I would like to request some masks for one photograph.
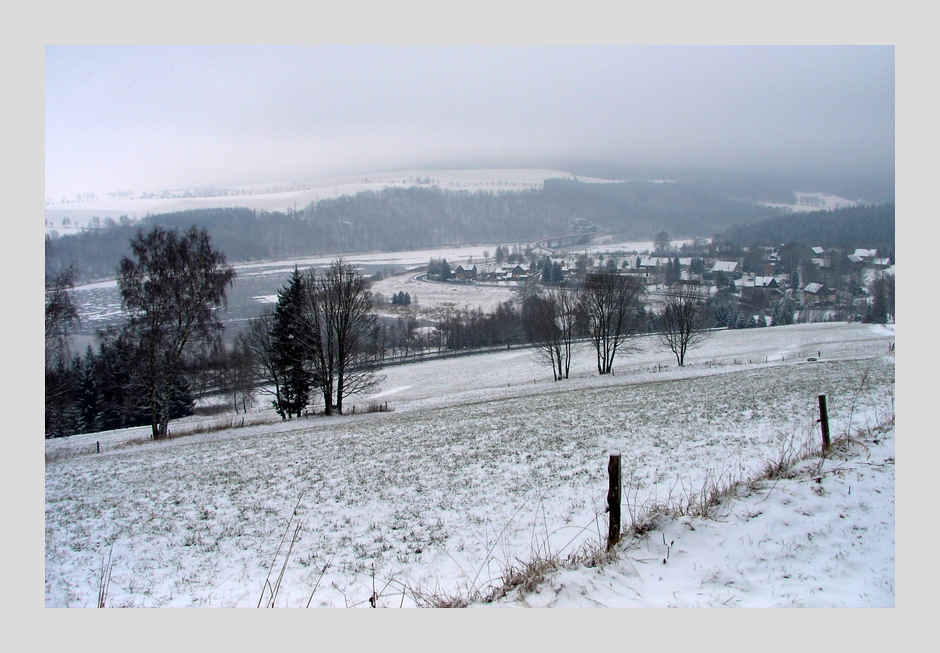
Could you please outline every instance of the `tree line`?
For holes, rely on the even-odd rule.
[[[894,252],[895,242],[895,204],[866,205],[774,217],[749,225],[740,225],[728,230],[720,237],[724,240],[742,246],[778,246],[782,243],[800,243],[827,248],[841,248],[851,251],[858,247]]]
[[[553,275],[521,284],[518,296],[489,311],[443,307],[434,328],[419,331],[415,317],[390,323],[377,320],[368,281],[339,257],[323,272],[295,270],[278,293],[276,305],[250,320],[228,348],[223,343],[219,315],[235,273],[222,253],[215,249],[206,230],[192,226],[184,232],[157,227],[134,236],[117,272],[126,325],[102,333],[96,348],[72,355],[68,344],[79,313],[71,302],[72,268],[48,279],[46,295],[46,437],[148,424],[154,439],[167,437],[170,420],[192,413],[196,396],[210,390],[228,395],[235,410],[247,411],[259,391],[270,394],[272,407],[286,420],[320,409],[325,414],[342,414],[348,398],[375,391],[384,359],[403,353],[462,351],[495,346],[530,345],[558,382],[569,377],[572,354],[581,346],[593,348],[598,374],[612,374],[616,356],[630,347],[631,337],[654,333],[683,366],[688,351],[700,343],[711,328],[764,326],[765,322],[753,320],[724,292],[709,296],[703,285],[674,279],[657,312],[646,306],[645,287],[639,278],[609,270],[588,272],[581,280],[555,280]],[[773,324],[792,323],[793,305],[775,307]],[[893,303],[893,286],[879,285],[879,307]],[[410,298],[400,292],[396,301],[406,304]]]

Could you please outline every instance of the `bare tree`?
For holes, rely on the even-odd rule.
[[[573,351],[578,309],[577,292],[568,286],[557,286],[546,289],[543,293],[530,296],[523,307],[523,319],[529,340],[536,344],[535,352],[539,360],[551,366],[555,381],[569,378],[570,363]]]
[[[662,254],[670,250],[671,246],[671,240],[669,235],[666,231],[661,231],[654,236],[654,251]]]
[[[343,411],[343,400],[351,396],[371,392],[381,380],[377,374],[381,364],[375,341],[376,317],[372,310],[372,297],[365,279],[350,265],[340,258],[333,261],[327,270],[318,276],[312,270],[307,273],[307,302],[305,310],[307,325],[306,345],[313,370],[314,384],[320,387],[323,394],[326,414],[331,414],[334,408],[341,415]]]
[[[45,358],[47,370],[68,360],[72,331],[79,322],[79,314],[77,308],[72,300],[72,290],[74,286],[75,270],[73,266],[52,278],[47,277],[45,295]]]
[[[240,407],[242,412],[247,413],[249,408],[255,404],[254,394],[257,377],[253,357],[248,349],[239,339],[240,333],[236,338],[233,346],[228,356],[227,372],[224,384],[232,399],[233,408],[237,414]]]
[[[182,376],[185,358],[221,335],[222,325],[214,310],[226,304],[226,290],[234,281],[236,273],[226,262],[224,254],[212,248],[208,231],[194,226],[181,234],[178,230],[168,230],[158,226],[148,233],[139,232],[130,242],[133,259],[125,257],[120,263],[118,283],[123,309],[128,319],[128,330],[137,344],[139,357],[136,363],[141,402],[149,410],[153,439],[166,437],[174,398],[183,383]]]
[[[595,349],[599,374],[607,374],[611,372],[615,356],[624,341],[637,333],[641,323],[642,294],[646,291],[641,281],[635,277],[606,272],[596,272],[588,275],[584,282],[580,296],[580,304],[589,337]]]
[[[707,338],[712,321],[711,310],[707,304],[707,296],[704,287],[694,282],[681,282],[674,285],[664,298],[664,304],[658,319],[658,330],[660,341],[675,354],[679,367],[684,366],[684,361],[687,351],[697,346]]]
[[[243,355],[249,359],[254,372],[253,376],[267,382],[261,388],[261,392],[274,396],[273,404],[277,407],[282,403],[281,388],[283,372],[279,364],[273,336],[274,329],[273,324],[274,320],[272,311],[268,309],[258,316],[249,320],[246,326],[235,338],[234,349],[240,359]]]
[[[73,266],[57,275],[46,279],[45,304],[45,419],[46,437],[68,434],[68,415],[72,402],[72,396],[76,381],[69,364],[71,339],[73,330],[79,322],[79,313],[72,299],[75,271]]]

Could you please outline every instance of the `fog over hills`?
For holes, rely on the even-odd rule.
[[[890,201],[894,177],[895,53],[891,46],[50,46],[45,49],[45,196],[53,202],[116,192],[157,193],[162,189],[221,188],[272,183],[296,187],[332,177],[372,175],[382,171],[469,168],[538,168],[608,179],[678,178],[688,181],[721,181],[714,176],[777,183],[791,190],[823,192],[876,202]]]

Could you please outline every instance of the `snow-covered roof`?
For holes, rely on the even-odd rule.
[[[877,249],[856,249],[853,255],[863,258],[871,258],[877,256]]]
[[[813,294],[817,294],[823,290],[824,286],[819,283],[814,282],[806,285],[803,291]]]
[[[712,271],[732,272],[736,271],[739,265],[738,261],[716,261],[712,267]]]
[[[752,287],[766,288],[767,287],[779,287],[779,282],[774,276],[755,276],[749,275],[739,280],[738,285],[745,288]]]

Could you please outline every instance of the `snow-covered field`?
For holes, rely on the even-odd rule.
[[[797,202],[793,204],[769,203],[762,203],[766,206],[777,208],[785,208],[795,212],[808,212],[851,207],[858,205],[855,201],[835,195],[827,193],[811,192],[795,192]]]
[[[282,182],[218,189],[229,193],[208,197],[151,197],[102,195],[80,201],[62,201],[63,198],[50,198],[45,207],[46,231],[54,229],[62,236],[88,226],[92,217],[117,219],[124,214],[133,221],[150,214],[168,213],[197,209],[239,207],[267,211],[299,210],[316,201],[391,187],[434,186],[448,190],[489,191],[518,191],[541,187],[546,179],[555,178],[576,179],[586,182],[605,182],[599,179],[579,177],[555,169],[410,170],[320,179],[302,183]],[[68,218],[68,226],[63,225],[62,218]]]
[[[490,284],[461,284],[425,281],[420,274],[407,274],[388,277],[372,285],[372,292],[381,294],[388,300],[397,292],[407,292],[411,298],[412,304],[406,308],[397,308],[391,305],[377,306],[377,313],[392,316],[412,312],[419,318],[438,319],[447,308],[460,309],[469,308],[474,309],[479,308],[485,313],[491,312],[502,302],[510,300],[518,296],[518,284],[514,281],[502,282]]]
[[[245,426],[152,443],[143,428],[46,441],[46,606],[96,606],[103,560],[111,560],[108,606],[254,606],[271,598],[265,587],[280,580],[277,606],[370,606],[419,606],[431,597],[481,595],[501,585],[503,574],[539,557],[566,556],[602,542],[606,532],[607,457],[611,450],[623,452],[624,519],[653,504],[687,499],[711,484],[744,480],[784,453],[818,441],[817,394],[827,393],[832,433],[856,433],[863,448],[805,466],[801,476],[763,484],[716,511],[717,520],[684,517],[665,519],[639,540],[625,542],[617,560],[599,567],[579,567],[547,575],[533,592],[508,594],[499,605],[894,606],[894,380],[893,327],[829,323],[713,333],[682,370],[652,338],[640,339],[635,352],[617,357],[614,376],[598,377],[590,350],[579,352],[569,380],[555,383],[526,349],[388,368],[379,393],[358,403],[387,400],[393,412],[275,421],[268,410],[249,414]],[[230,423],[230,416],[181,420],[170,427],[175,434],[207,421]]]

